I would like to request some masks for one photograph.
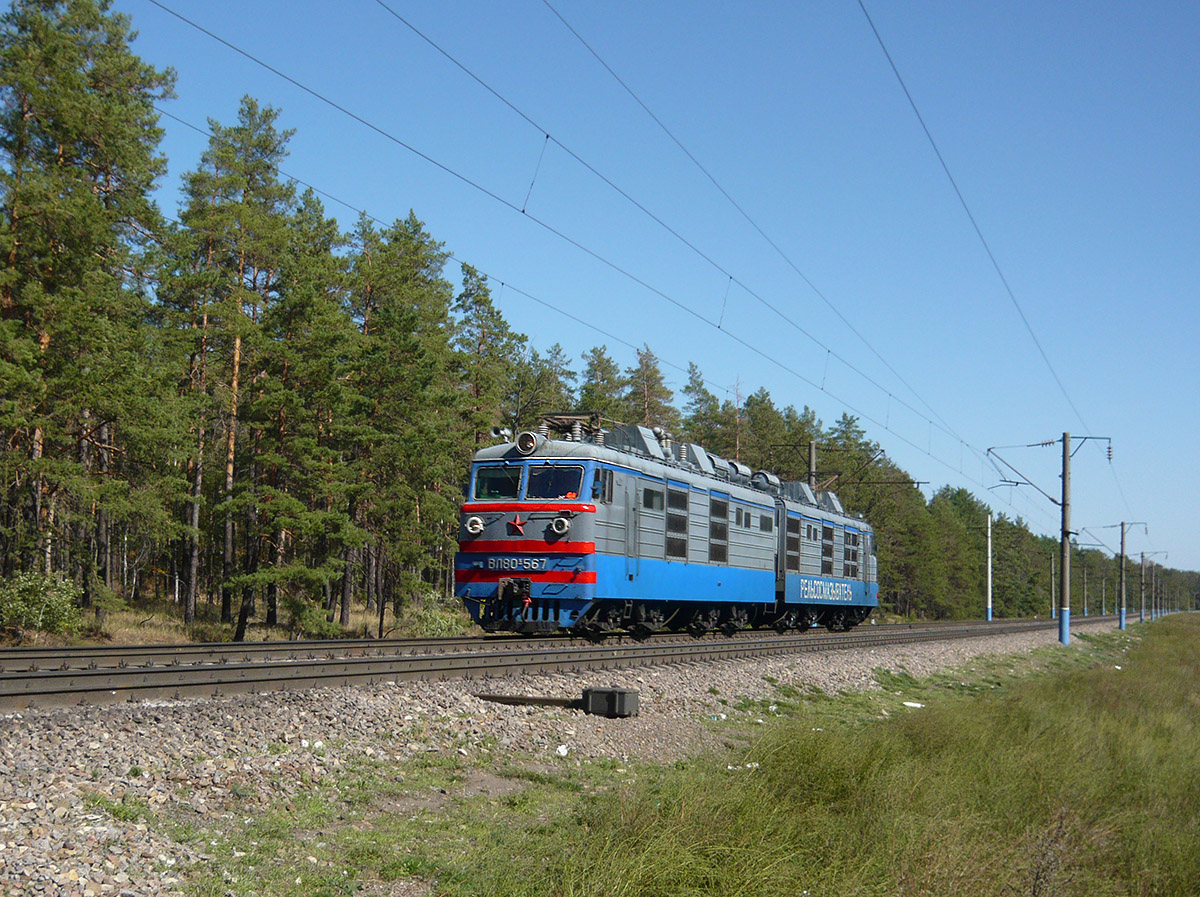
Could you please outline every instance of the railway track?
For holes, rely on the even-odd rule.
[[[580,639],[508,637],[300,642],[62,648],[17,648],[0,650],[0,711],[125,701],[168,700],[417,679],[474,679],[528,673],[728,660],[759,655],[861,648],[1036,630],[1057,626],[1053,620],[864,626],[841,634],[740,632],[735,638],[664,635],[640,641],[624,637],[593,643]]]

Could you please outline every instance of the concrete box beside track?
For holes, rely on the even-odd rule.
[[[583,709],[587,714],[602,715],[608,718],[624,718],[638,715],[638,691],[612,688],[588,688],[583,690]]]

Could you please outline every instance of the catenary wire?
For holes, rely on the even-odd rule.
[[[811,290],[867,348],[917,399],[940,423],[948,435],[962,439],[937,412],[879,352],[816,284],[803,271],[782,248],[720,183],[715,177],[666,125],[662,120],[548,0],[542,0],[546,6],[563,25],[630,96],[706,178],[712,183],[715,188]]]
[[[958,199],[1005,290],[1033,342],[1066,401],[1086,431],[1090,433],[1091,429],[1086,422],[1068,392],[1031,325],[999,263],[968,204],[902,76],[891,54],[888,50],[863,1],[857,1],[883,53],[887,60]]]
[[[918,416],[928,421],[953,438],[963,440],[912,388],[865,339],[841,313],[799,270],[795,269],[805,281],[889,369],[938,420],[933,421],[909,403],[892,393],[884,386],[824,342],[718,262],[572,149],[548,132],[545,128],[472,71],[467,66],[382,0],[376,0],[378,5],[537,131],[602,182],[666,231],[672,236],[787,324],[874,386]]]
[[[1067,403],[1089,435],[1091,429],[1075,404],[1042,345],[981,229],[914,99],[863,0],[857,1],[888,63],[966,215],[1022,322]],[[1133,516],[1132,510],[1115,468],[1110,459],[1109,468],[1124,507]]]

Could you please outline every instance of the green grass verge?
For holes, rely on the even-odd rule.
[[[1180,616],[1120,633],[1084,638],[1017,658],[995,658],[927,679],[879,670],[875,692],[838,696],[777,685],[775,700],[736,703],[766,725],[713,721],[749,748],[728,756],[696,758],[670,766],[589,762],[425,755],[400,765],[359,761],[272,812],[230,813],[226,828],[197,831],[212,859],[192,872],[192,892],[199,895],[384,894],[401,878],[425,877],[435,894],[576,897],[631,895],[968,895],[972,897],[1154,895],[1194,897],[1200,890],[1200,615]]]

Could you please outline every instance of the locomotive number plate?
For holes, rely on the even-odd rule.
[[[547,569],[549,559],[543,558],[517,557],[488,558],[487,564],[488,570],[533,571],[543,571]]]

